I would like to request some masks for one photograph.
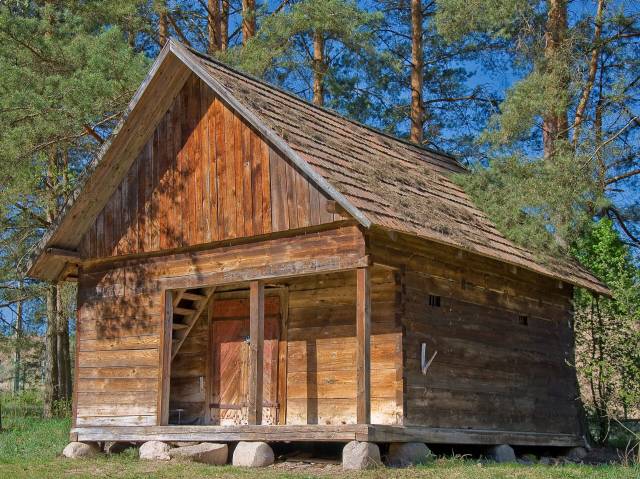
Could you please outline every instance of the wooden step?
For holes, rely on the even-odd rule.
[[[176,323],[174,322],[172,325],[173,330],[181,330],[185,329],[189,327],[190,326],[186,324]]]
[[[184,316],[189,316],[196,312],[196,310],[185,308],[179,307],[175,307],[173,311],[175,315],[176,314]]]
[[[182,299],[184,299],[194,301],[199,301],[207,298],[206,296],[194,293],[186,292],[185,291],[182,295]]]

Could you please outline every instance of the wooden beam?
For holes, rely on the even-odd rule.
[[[52,256],[73,264],[78,264],[82,262],[82,258],[79,252],[75,251],[58,248],[50,247],[46,249],[46,255]]]
[[[264,284],[260,281],[250,281],[250,363],[248,391],[249,391],[248,406],[248,424],[253,425],[259,425],[262,421],[263,389],[263,361],[264,339]]]
[[[160,353],[160,366],[157,413],[158,415],[157,421],[159,425],[167,425],[169,421],[170,382],[171,372],[172,329],[173,319],[173,297],[172,292],[167,290],[164,294],[163,325],[162,329],[163,339]]]
[[[356,284],[356,300],[357,304],[356,313],[356,332],[357,340],[356,363],[356,378],[357,384],[356,399],[357,403],[356,412],[358,424],[369,424],[371,420],[370,367],[370,347],[371,313],[370,270],[367,266],[356,270],[357,279]]]

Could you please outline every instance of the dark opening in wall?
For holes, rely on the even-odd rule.
[[[528,325],[528,316],[526,315],[519,315],[518,319],[519,323],[519,324],[524,325]]]
[[[441,305],[441,297],[437,295],[429,295],[428,302],[429,306],[436,307],[440,307]]]

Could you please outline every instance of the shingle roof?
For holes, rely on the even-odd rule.
[[[103,147],[60,215],[39,243],[28,266],[29,275],[53,281],[64,268],[64,259],[47,253],[49,249],[64,248],[72,251],[119,183],[133,161],[132,145],[143,136],[140,120],[158,117],[164,104],[186,75],[175,68],[193,71],[233,108],[268,139],[313,181],[365,227],[374,226],[413,235],[459,248],[530,270],[605,294],[610,292],[599,280],[576,263],[555,259],[544,261],[506,239],[448,176],[465,170],[453,157],[426,149],[345,118],[334,112],[314,105],[258,79],[248,76],[170,40],[164,48],[131,102],[127,112],[110,139]]]
[[[448,177],[465,170],[453,157],[426,149],[355,122],[327,109],[316,106],[269,84],[232,69],[207,57],[191,52],[200,65],[235,98],[259,117],[263,122],[288,143],[291,148],[342,194],[375,225],[397,231],[407,233],[457,247],[516,265],[604,293],[609,292],[597,278],[577,264],[564,260],[543,260],[505,238],[481,210],[475,206],[465,192]]]

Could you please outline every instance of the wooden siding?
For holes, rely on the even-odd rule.
[[[177,288],[198,283],[212,285],[271,277],[285,277],[292,274],[309,274],[357,267],[365,257],[364,239],[356,226],[346,226],[341,228],[232,246],[152,258],[87,265],[80,271],[78,291],[78,366],[76,380],[77,427],[119,425],[157,425],[158,391],[161,384],[159,346],[161,342],[163,295],[164,288]]]
[[[405,425],[445,428],[464,428],[529,432],[578,434],[579,429],[576,374],[570,365],[573,361],[572,306],[572,288],[531,272],[447,247],[404,237],[391,241],[380,236],[371,242],[373,259],[401,267],[402,303],[401,313],[404,332]],[[421,345],[427,343],[428,356],[438,352],[426,375],[421,374]],[[429,295],[440,295],[440,306],[429,306]],[[414,253],[409,258],[405,253],[410,247]],[[520,316],[527,316],[526,325],[521,323]]]
[[[85,258],[99,258],[161,251],[324,224],[341,218],[328,210],[328,199],[286,160],[269,146],[259,135],[220,101],[206,84],[192,74],[144,146],[123,180],[82,240],[80,250]]]
[[[287,402],[287,424],[354,424],[356,420],[356,283],[355,271],[336,274],[315,276],[295,279],[289,286]],[[402,338],[401,329],[394,312],[397,298],[395,275],[391,270],[374,267],[372,272],[371,395],[371,411],[372,423],[383,424],[400,424],[402,417]]]

